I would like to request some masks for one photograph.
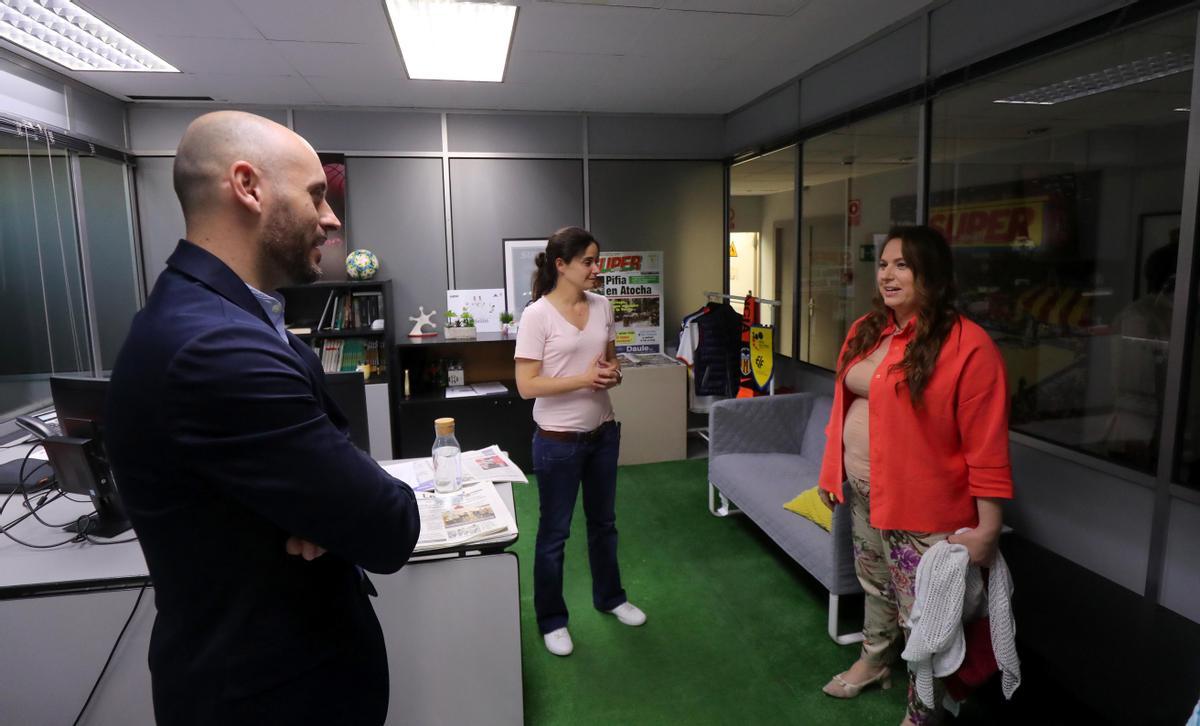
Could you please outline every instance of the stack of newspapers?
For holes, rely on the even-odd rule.
[[[490,446],[482,450],[462,452],[463,489],[450,496],[434,493],[432,464],[430,458],[385,465],[385,470],[414,488],[421,517],[421,531],[414,553],[420,553],[467,545],[480,545],[508,540],[517,534],[516,523],[494,486],[494,481],[527,482],[526,476],[497,446]]]

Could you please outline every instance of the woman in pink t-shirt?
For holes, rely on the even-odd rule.
[[[533,441],[533,463],[538,483],[540,511],[534,561],[534,603],[539,629],[549,652],[565,657],[574,649],[567,627],[568,614],[562,591],[564,550],[581,482],[588,537],[588,552],[593,584],[593,605],[600,611],[614,614],[621,623],[637,626],[645,622],[645,613],[629,602],[622,587],[617,560],[617,531],[615,525],[615,499],[620,427],[614,420],[608,389],[620,384],[622,373],[615,353],[613,311],[607,299],[590,291],[598,274],[599,245],[587,230],[567,226],[550,237],[545,253],[538,254],[532,292],[533,300],[521,314],[515,352],[516,383],[522,398],[536,398],[533,413],[537,428]]]

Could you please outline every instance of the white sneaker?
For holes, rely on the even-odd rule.
[[[629,626],[640,626],[646,622],[646,616],[644,612],[630,602],[627,601],[607,612],[615,615],[620,622]]]
[[[557,656],[565,656],[570,655],[573,651],[573,643],[569,633],[566,627],[562,627],[543,635],[545,645],[548,651]]]

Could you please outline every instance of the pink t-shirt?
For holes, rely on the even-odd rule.
[[[541,298],[525,308],[520,319],[514,357],[542,361],[541,374],[548,377],[563,377],[584,374],[596,359],[605,354],[609,342],[615,340],[613,310],[608,299],[595,293],[585,292],[589,307],[588,322],[582,331],[566,320],[547,299]],[[533,411],[535,422],[543,429],[561,431],[589,431],[614,418],[608,390],[595,391],[585,388],[566,393],[536,398]]]

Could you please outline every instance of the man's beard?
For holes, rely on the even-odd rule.
[[[279,207],[268,216],[262,238],[262,248],[268,265],[283,276],[286,280],[286,284],[294,285],[310,283],[319,279],[322,274],[321,267],[311,261],[311,251],[315,243],[322,241],[319,237],[306,233],[304,226],[287,209]]]

